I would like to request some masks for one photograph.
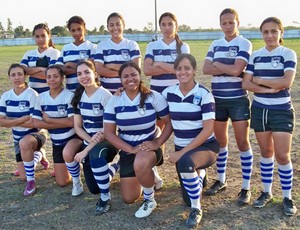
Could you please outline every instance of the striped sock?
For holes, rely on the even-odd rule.
[[[42,153],[39,151],[35,151],[34,154],[34,170],[36,168],[37,164],[41,161],[42,157]]]
[[[121,166],[117,163],[119,162],[115,163],[109,164],[108,168],[109,176],[109,181],[111,181],[114,176],[118,171],[120,167]]]
[[[271,192],[273,179],[274,163],[274,157],[267,158],[261,157],[260,159],[260,163],[261,175],[264,188],[264,192],[273,193]]]
[[[30,181],[35,179],[34,163],[34,160],[33,160],[29,162],[27,162],[23,161],[24,166],[26,174],[27,181]]]
[[[287,163],[289,164],[283,165],[278,164],[278,172],[281,184],[283,195],[283,197],[288,197],[286,198],[292,199],[292,194],[291,196],[293,178],[293,167],[291,162]]]
[[[72,162],[65,162],[67,168],[69,172],[72,177],[73,183],[77,183],[80,182],[80,166],[79,162],[74,161]]]
[[[201,197],[201,188],[199,180],[200,180],[198,175],[196,171],[195,172],[189,173],[180,173],[184,187],[186,190],[191,202],[191,207],[194,208],[201,209],[200,199]]]
[[[201,195],[203,187],[203,181],[206,174],[206,170],[204,169],[200,169],[199,177],[200,189],[200,195]]]
[[[153,200],[154,198],[154,186],[153,186],[149,188],[143,187],[143,194],[144,200]]]
[[[219,181],[223,183],[225,183],[226,177],[226,169],[228,154],[228,148],[227,146],[225,147],[220,149],[217,159],[216,163],[217,169],[217,176]]]
[[[242,177],[243,179],[242,184],[242,188],[245,189],[249,190],[250,188],[250,181],[252,173],[253,161],[253,155],[251,147],[249,150],[244,152],[240,152],[240,156],[242,169]]]

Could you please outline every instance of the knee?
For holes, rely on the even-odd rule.
[[[63,153],[62,153],[64,161],[66,162],[70,162],[74,161],[74,157],[75,155],[69,151],[67,151],[63,150]]]
[[[289,163],[290,161],[291,163],[290,155],[289,153],[286,153],[282,154],[276,154],[276,162],[277,160],[278,164],[283,165],[285,165]]]
[[[237,141],[237,145],[239,150],[240,151],[244,152],[250,149],[250,144],[248,140],[246,139],[238,142]]]
[[[185,156],[181,157],[177,164],[177,168],[179,172],[190,172],[195,170],[195,165],[193,161],[190,157],[183,157]]]
[[[136,202],[140,197],[140,193],[139,195],[134,196],[130,195],[132,196],[126,196],[122,195],[122,199],[124,203],[128,204],[132,204]]]
[[[146,170],[150,169],[154,166],[151,165],[151,161],[145,157],[140,157],[142,158],[136,158],[134,162],[134,170],[136,173],[143,172]]]
[[[71,179],[69,178],[63,179],[65,178],[57,178],[56,176],[56,184],[61,187],[64,187],[70,184]]]

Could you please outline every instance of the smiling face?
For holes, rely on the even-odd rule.
[[[64,78],[58,70],[59,69],[53,68],[49,68],[46,73],[46,80],[48,85],[50,89],[50,90],[54,90],[61,89],[61,88],[63,84]]]
[[[127,66],[129,67],[124,68],[122,72],[120,78],[121,76],[121,82],[123,86],[127,92],[134,92],[139,90],[139,86],[141,81],[139,72],[138,71],[138,70],[131,66]]]
[[[96,75],[95,71],[94,71],[87,65],[83,63],[83,64],[78,65],[77,70],[77,74],[78,82],[85,88],[89,87],[90,86],[95,86],[97,85],[96,80]]]
[[[227,41],[229,41],[236,37],[238,34],[238,28],[239,24],[238,20],[237,20],[235,15],[230,13],[227,13],[220,16],[220,26],[224,34]]]
[[[176,76],[180,84],[194,84],[194,78],[196,74],[196,70],[192,65],[189,59],[185,57],[180,61],[176,67],[175,72],[176,70]]]
[[[26,78],[26,76],[23,68],[19,67],[14,67],[16,68],[11,68],[9,73],[9,77],[14,86],[14,88],[21,88],[26,86],[25,80]]]
[[[283,35],[283,33],[277,23],[271,21],[271,22],[264,23],[261,27],[261,30],[262,36],[268,50],[272,50],[280,46],[280,41]]]
[[[112,39],[114,42],[118,42],[122,40],[123,38],[124,25],[124,21],[119,17],[117,16],[113,16],[108,19],[107,28],[109,32],[111,35]]]

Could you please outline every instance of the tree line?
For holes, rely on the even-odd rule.
[[[7,28],[3,28],[2,22],[0,22],[0,38],[27,38],[32,37],[32,30],[25,28],[21,25],[17,26],[18,27],[13,28],[13,24],[10,18],[7,18]],[[137,34],[141,33],[146,34],[153,34],[155,31],[153,22],[147,22],[147,25],[141,30],[129,28],[124,30],[124,34]],[[205,29],[201,28],[193,29],[187,25],[183,24],[178,26],[178,32],[201,32],[218,31],[222,31],[219,29],[211,28]],[[62,26],[54,26],[51,30],[51,34],[54,36],[60,36],[62,37],[70,35],[66,25]],[[106,30],[106,26],[102,25],[99,28],[95,27],[91,30],[87,30],[87,35],[99,35],[108,34],[110,33]],[[249,23],[248,27],[240,27],[240,30],[258,30],[258,27],[252,27]],[[293,26],[285,27],[285,30],[300,29],[300,27]]]

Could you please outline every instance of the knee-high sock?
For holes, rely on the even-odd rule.
[[[196,171],[189,173],[180,173],[184,187],[186,190],[191,202],[191,207],[194,208],[201,209],[200,199],[201,197],[201,191],[200,180],[198,175]]]
[[[80,166],[79,162],[74,161],[72,162],[65,162],[67,168],[69,172],[72,177],[73,183],[76,183],[80,182]]]
[[[287,163],[289,164],[283,165],[278,164],[278,172],[280,179],[282,189],[283,197],[287,197],[288,199],[292,199],[292,194],[291,196],[293,178],[293,167],[291,162]]]
[[[23,161],[24,166],[26,174],[26,177],[27,181],[30,181],[35,179],[34,162],[34,160],[33,160],[29,162],[27,162]]]
[[[217,168],[217,172],[218,180],[223,183],[225,182],[226,178],[226,170],[228,154],[228,147],[223,147],[225,148],[220,148],[220,150],[217,159],[216,164]]]
[[[242,188],[245,189],[249,190],[250,188],[250,182],[252,173],[253,161],[253,155],[251,147],[249,150],[244,152],[240,152],[240,156],[242,169],[242,179],[243,177],[242,184]]]
[[[264,192],[273,193],[271,192],[273,179],[274,163],[274,159],[273,157],[269,158],[260,157],[260,162],[261,176],[264,189]]]

